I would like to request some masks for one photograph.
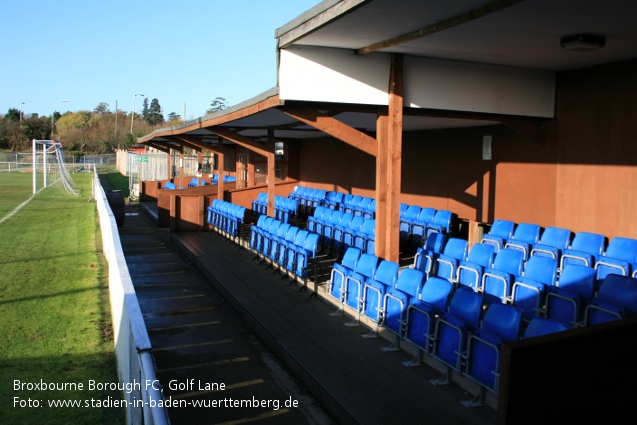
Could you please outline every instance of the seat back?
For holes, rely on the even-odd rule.
[[[611,258],[623,260],[629,263],[635,263],[637,260],[637,240],[628,238],[620,237],[615,237],[609,244],[604,255]]]
[[[562,270],[560,274],[559,279],[555,285],[560,288],[566,289],[578,294],[586,300],[592,296],[593,296],[595,280],[595,271],[592,267],[587,267],[575,264],[567,264]]]
[[[430,226],[429,227],[434,230],[440,232],[449,233],[450,229],[453,219],[453,212],[446,210],[438,210],[435,214]]]
[[[376,225],[375,219],[365,219],[361,227],[361,232],[371,236],[375,235],[375,227],[376,229],[375,223]]]
[[[457,260],[465,260],[467,256],[468,246],[468,241],[463,239],[457,238],[450,238],[447,242],[442,253],[446,256],[448,256]]]
[[[526,263],[523,276],[526,278],[535,280],[544,284],[554,286],[557,278],[557,261],[547,257],[532,256]]]
[[[488,233],[488,235],[495,236],[501,238],[505,241],[512,238],[514,232],[515,224],[514,222],[507,220],[495,220]]]
[[[422,285],[424,278],[424,274],[418,270],[406,268],[402,270],[396,281],[394,288],[411,297],[416,298],[421,291]]]
[[[417,222],[425,223],[429,223],[432,222],[436,212],[435,208],[425,207],[423,208],[422,208],[418,215],[416,219]]]
[[[381,283],[387,287],[393,287],[397,279],[398,275],[399,266],[397,263],[387,260],[382,260],[375,271],[373,276],[373,280]]]
[[[432,306],[435,311],[442,312],[446,312],[453,289],[453,285],[448,280],[435,277],[430,277],[422,287],[418,297],[419,300]]]
[[[492,245],[474,244],[471,249],[468,256],[467,260],[472,263],[479,265],[483,267],[490,267],[493,263],[495,256],[495,249]]]
[[[498,337],[503,342],[514,341],[520,338],[522,326],[522,311],[514,306],[498,303],[492,303],[485,313],[482,324],[482,329]]]
[[[351,270],[355,270],[358,261],[361,255],[361,251],[357,248],[351,247],[345,253],[341,262],[343,266]]]
[[[524,260],[523,255],[520,251],[511,249],[503,249],[497,254],[493,263],[493,268],[499,270],[504,271],[514,276],[521,275],[524,265]]]
[[[572,234],[571,230],[555,227],[547,227],[542,234],[539,243],[534,245],[530,255],[548,256],[557,260],[559,259],[563,251],[570,245]]]
[[[360,274],[366,278],[371,278],[375,275],[378,264],[378,259],[375,255],[369,254],[361,254],[355,269],[356,273]]]
[[[536,224],[526,223],[519,223],[511,239],[512,241],[516,241],[525,242],[529,244],[534,244],[539,242],[540,230],[541,230],[540,226]]]
[[[461,286],[456,291],[451,299],[449,306],[448,314],[461,320],[468,327],[478,327],[483,304],[483,297],[479,294],[466,287]]]
[[[615,274],[610,274],[605,277],[603,282],[601,283],[597,297],[598,298],[617,305],[623,307],[626,313],[626,316],[637,316],[637,278],[632,278],[627,276],[623,276]]]
[[[403,218],[410,220],[415,220],[418,216],[421,210],[421,207],[416,205],[410,205],[405,212],[403,216]]]
[[[606,239],[604,235],[586,232],[578,232],[575,236],[569,249],[564,250],[563,256],[562,256],[560,268],[564,268],[568,264],[576,264],[590,267],[594,267],[604,251],[606,243]]]
[[[564,331],[569,329],[569,327],[559,322],[550,319],[538,317],[534,317],[529,323],[524,333],[523,339],[532,338],[554,333]]]

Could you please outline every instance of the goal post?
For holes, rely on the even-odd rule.
[[[47,140],[41,140],[33,139],[33,159],[32,157],[33,165],[32,169],[33,177],[33,193],[37,194],[37,174],[39,166],[41,165],[43,189],[52,184],[60,182],[66,191],[71,194],[76,196],[80,195],[67,168],[62,150],[62,145],[59,141]],[[55,177],[55,181],[49,182],[47,176]],[[41,161],[38,161],[38,155],[41,155]],[[38,152],[41,145],[41,153]],[[48,159],[50,154],[50,164]]]

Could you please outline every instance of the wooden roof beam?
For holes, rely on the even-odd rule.
[[[496,0],[483,6],[427,26],[398,36],[360,48],[355,53],[362,55],[402,44],[455,27],[490,14],[523,1],[525,0]]]
[[[220,151],[220,147],[204,142],[200,138],[192,136],[186,135],[180,135],[176,136],[173,136],[179,139],[192,145],[200,147],[203,150],[207,150],[218,153]]]
[[[244,136],[239,133],[226,128],[219,126],[207,128],[212,132],[223,138],[231,141],[239,145],[244,147],[249,150],[255,152],[260,155],[267,157],[268,151],[264,145],[246,136]]]
[[[170,153],[170,149],[165,147],[166,146],[159,145],[153,142],[147,142],[145,144],[158,150],[168,154]]]
[[[292,117],[348,144],[374,157],[378,157],[378,144],[376,139],[362,132],[320,112],[309,107],[294,107],[280,106],[279,110]]]
[[[187,141],[175,136],[164,136],[163,138],[167,139],[173,142],[189,148],[194,150],[198,152],[202,152],[202,148],[194,144],[190,143]]]

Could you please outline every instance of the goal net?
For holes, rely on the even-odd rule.
[[[64,157],[62,146],[59,141],[45,140],[37,140],[33,139],[33,161],[32,165],[33,171],[33,193],[37,193],[37,177],[41,174],[42,183],[41,188],[56,186],[62,186],[70,195],[79,196],[79,189],[75,184],[68,170]]]

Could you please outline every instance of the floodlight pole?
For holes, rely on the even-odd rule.
[[[142,94],[135,94],[134,97],[133,109],[131,117],[131,136],[133,133],[133,127],[134,121],[135,107],[136,97],[139,96],[145,96]]]

